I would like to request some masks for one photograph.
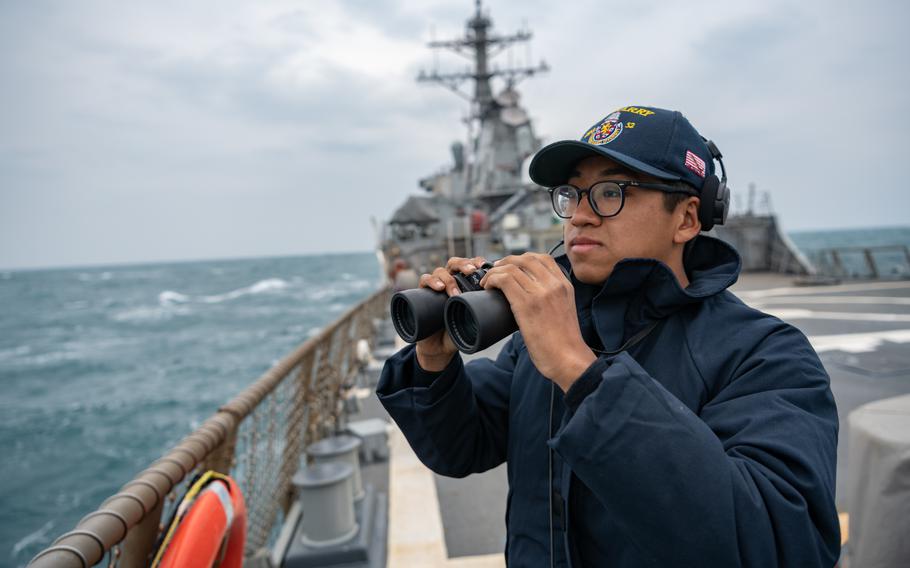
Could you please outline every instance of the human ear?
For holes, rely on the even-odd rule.
[[[698,197],[691,197],[687,200],[679,204],[677,211],[677,216],[678,222],[676,231],[674,235],[674,243],[678,244],[682,244],[691,240],[701,231],[701,224],[698,217],[698,209],[700,201]]]

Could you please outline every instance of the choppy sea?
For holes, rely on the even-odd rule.
[[[198,425],[225,402],[299,344],[377,288],[380,272],[374,253],[355,254],[4,272],[0,276],[0,566],[24,566],[34,555]],[[910,227],[897,228],[790,233],[791,240],[812,258],[817,250],[833,246],[910,244]]]
[[[374,253],[12,272],[0,272],[0,554],[0,566],[22,566],[60,534],[73,528],[78,520],[193,429],[280,358],[378,287],[380,273]]]

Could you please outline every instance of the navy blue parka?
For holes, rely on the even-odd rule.
[[[651,259],[621,260],[602,287],[573,281],[581,333],[590,346],[612,351],[655,321],[660,322],[641,342],[616,355],[599,357],[565,394],[537,371],[530,359],[520,332],[514,334],[495,360],[479,359],[464,365],[459,355],[439,374],[422,371],[411,345],[387,360],[376,393],[423,463],[441,475],[460,477],[508,463],[507,558],[508,566],[549,566],[552,558],[554,566],[799,567],[833,566],[839,554],[840,534],[834,499],[838,418],[827,375],[806,337],[794,327],[745,305],[726,289],[737,279],[741,262],[734,249],[716,238],[699,236],[685,264],[691,284],[683,290],[667,265]]]

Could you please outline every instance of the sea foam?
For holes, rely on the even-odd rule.
[[[188,296],[171,290],[165,290],[159,294],[158,300],[161,306],[169,306],[177,304],[187,303],[192,299]]]
[[[12,360],[18,357],[30,354],[32,348],[28,345],[22,345],[17,347],[8,349],[0,349],[0,361]]]
[[[17,556],[20,551],[32,544],[35,543],[46,541],[49,535],[51,530],[54,526],[54,520],[49,520],[42,527],[37,530],[30,533],[15,543],[12,550],[12,555],[13,557]]]
[[[190,296],[171,290],[165,290],[159,294],[159,304],[162,306],[169,306],[192,302],[198,303],[215,304],[235,299],[249,295],[254,295],[273,292],[284,290],[290,286],[288,282],[279,278],[271,278],[259,281],[249,286],[240,288],[221,294],[210,295]]]
[[[153,306],[139,307],[115,313],[111,317],[114,321],[123,322],[138,322],[161,321],[170,319],[176,316],[180,316],[187,315],[191,313],[190,309],[184,306],[179,306],[172,303],[163,303],[159,306]]]

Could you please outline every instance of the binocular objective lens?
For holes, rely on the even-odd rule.
[[[456,303],[452,307],[450,324],[457,344],[459,348],[474,346],[477,340],[478,334],[477,322],[470,311],[464,303]]]
[[[394,319],[393,322],[400,335],[407,340],[415,336],[417,327],[416,318],[408,302],[399,296],[393,299],[391,311]]]

